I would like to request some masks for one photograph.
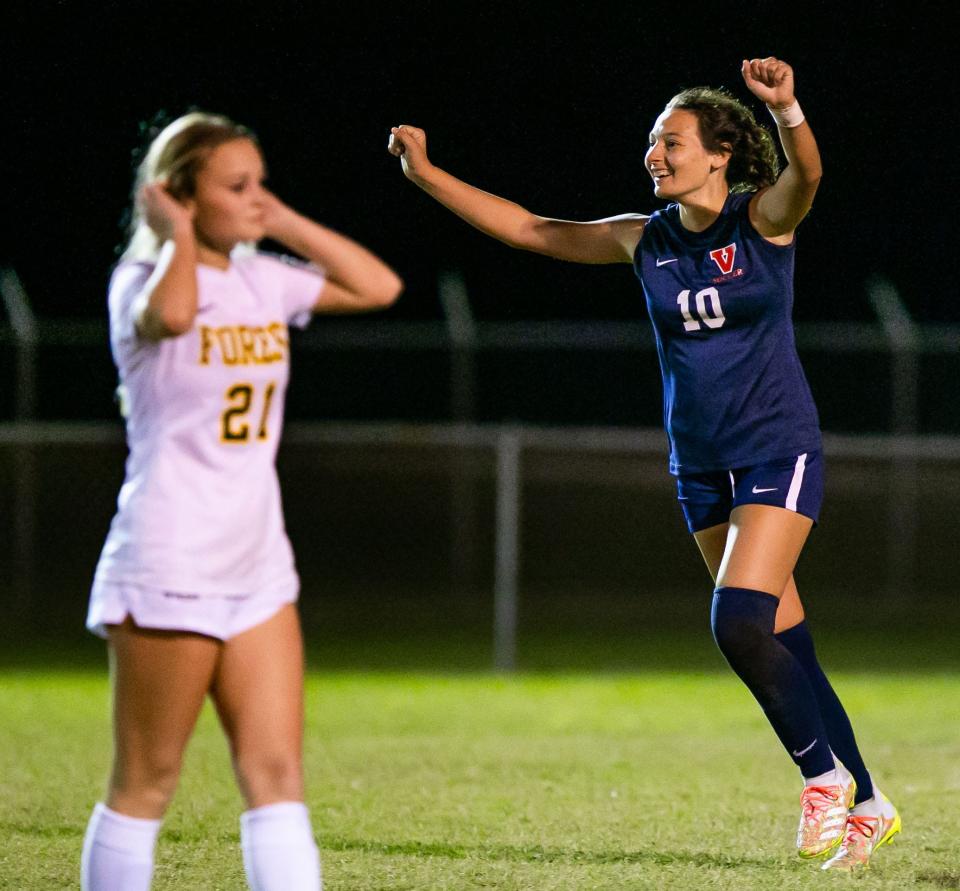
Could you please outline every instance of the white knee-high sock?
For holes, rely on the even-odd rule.
[[[321,891],[322,885],[320,860],[306,805],[300,802],[279,802],[250,810],[241,815],[241,840],[244,864],[249,885],[252,891]]]
[[[131,817],[112,810],[99,802],[94,809],[86,830],[81,861],[81,891],[148,891],[151,883],[155,843],[162,821]]]

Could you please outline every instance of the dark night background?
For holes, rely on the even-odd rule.
[[[447,421],[657,428],[661,422],[660,382],[640,288],[628,266],[575,266],[509,250],[468,227],[409,184],[385,149],[389,126],[407,121],[428,130],[432,160],[468,181],[547,215],[581,219],[657,208],[642,161],[648,129],[672,94],[697,83],[728,87],[767,116],[742,85],[738,67],[745,56],[778,55],[794,66],[799,97],[821,146],[826,171],[813,212],[800,229],[795,314],[799,322],[863,322],[873,340],[845,352],[811,325],[800,350],[827,432],[895,433],[896,381],[915,381],[917,433],[960,435],[960,355],[947,331],[927,330],[930,348],[911,367],[890,351],[867,297],[866,284],[876,274],[892,280],[917,322],[960,323],[955,281],[957,116],[952,5],[931,3],[403,3],[88,3],[8,2],[0,33],[0,264],[16,268],[40,317],[68,319],[38,351],[38,419],[113,419],[115,444],[70,443],[0,450],[0,514],[17,518],[19,462],[37,461],[31,510],[36,535],[0,536],[0,570],[11,565],[39,591],[59,593],[22,606],[25,627],[59,609],[69,634],[79,635],[86,591],[122,476],[122,450],[104,322],[106,284],[128,199],[140,124],[162,110],[176,116],[192,106],[228,114],[259,133],[276,193],[297,208],[369,245],[399,270],[408,289],[395,308],[366,320],[320,320],[302,335],[287,404],[289,419]],[[280,460],[290,531],[304,579],[304,613],[329,647],[345,629],[374,635],[366,654],[382,652],[383,629],[456,620],[485,636],[489,626],[495,467],[490,450],[294,442],[289,436]],[[596,455],[531,448],[525,453],[522,635],[534,628],[604,641],[601,625],[626,634],[625,661],[634,660],[634,633],[667,590],[691,592],[698,618],[676,626],[705,628],[702,565],[683,529],[663,455]],[[893,631],[953,633],[929,595],[941,591],[955,614],[955,563],[934,552],[957,522],[958,475],[949,456],[905,470],[866,443],[855,455],[832,455],[829,512],[803,563],[811,591],[891,595],[868,619]],[[521,351],[482,341],[466,371],[442,331],[424,347],[409,349],[385,321],[439,321],[438,272],[462,269],[474,311],[482,321],[560,319],[636,322],[625,344],[578,349],[525,344]],[[0,420],[12,418],[17,351],[0,314]],[[459,548],[454,495],[476,527],[475,546]],[[888,645],[863,647],[859,623],[833,652],[870,651],[883,660]],[[946,647],[917,643],[918,659],[955,659],[954,637]],[[455,409],[458,382],[475,383],[467,411]],[[450,590],[479,592],[451,607]],[[415,611],[409,597],[437,598]]]
[[[794,65],[797,93],[821,145],[826,172],[813,213],[800,230],[796,311],[797,320],[873,320],[864,285],[875,272],[892,279],[917,321],[960,321],[954,290],[941,273],[958,248],[950,205],[955,187],[956,108],[946,4],[816,3],[641,4],[617,2],[536,4],[414,2],[390,6],[368,3],[44,3],[8,5],[0,41],[4,236],[0,242],[0,263],[16,268],[40,316],[103,317],[106,280],[131,182],[131,152],[138,143],[138,124],[161,110],[176,115],[193,106],[228,114],[256,129],[265,150],[273,187],[287,202],[371,246],[396,267],[407,281],[407,294],[389,314],[404,319],[439,318],[435,276],[442,267],[462,268],[479,318],[644,318],[642,297],[629,267],[578,267],[510,251],[459,222],[405,181],[385,148],[389,125],[410,121],[427,129],[433,161],[480,187],[507,196],[542,214],[580,219],[657,207],[641,162],[646,133],[664,103],[677,89],[702,83],[727,86],[751,101],[738,73],[741,57],[774,54]]]

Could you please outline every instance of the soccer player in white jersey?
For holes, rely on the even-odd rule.
[[[253,891],[314,891],[322,887],[320,861],[304,799],[302,770],[303,650],[296,601],[299,583],[284,526],[275,464],[289,365],[288,324],[304,325],[312,313],[340,313],[384,308],[397,299],[403,283],[385,263],[357,243],[295,212],[264,187],[264,160],[251,131],[221,116],[191,112],[170,124],[154,138],[138,170],[130,241],[112,276],[109,292],[111,344],[121,381],[130,450],[117,510],[95,573],[87,626],[109,640],[113,693],[115,753],[106,798],[93,809],[82,852],[82,888],[86,891],[142,891],[150,886],[156,836],[177,781],[184,749],[206,696],[210,694],[230,743],[238,783],[248,809],[241,817],[242,854],[248,881]],[[308,262],[291,262],[256,252],[252,245],[268,236]]]

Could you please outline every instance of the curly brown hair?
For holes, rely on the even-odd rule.
[[[727,171],[727,181],[732,193],[752,192],[773,184],[779,175],[780,165],[775,143],[769,131],[758,123],[752,111],[726,90],[707,87],[694,87],[682,91],[669,100],[665,108],[689,110],[698,116],[700,140],[708,151],[720,151],[726,144],[731,150]]]

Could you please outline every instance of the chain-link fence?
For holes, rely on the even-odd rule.
[[[662,401],[653,338],[646,322],[486,322],[474,320],[461,279],[447,274],[438,285],[446,319],[434,322],[322,319],[294,337],[293,377],[287,400],[288,430],[279,461],[289,527],[303,580],[302,608],[308,628],[328,642],[367,635],[382,648],[400,632],[428,637],[441,649],[450,640],[482,640],[498,666],[510,666],[538,634],[604,641],[654,627],[703,627],[711,585],[677,507],[658,424]],[[868,293],[878,321],[872,324],[808,323],[797,327],[797,341],[828,434],[825,508],[797,569],[806,601],[853,637],[870,625],[923,636],[957,627],[957,521],[960,505],[960,332],[953,326],[914,325],[890,285],[876,280]],[[75,635],[82,623],[89,583],[122,479],[124,447],[112,395],[115,379],[103,321],[35,320],[15,273],[6,269],[0,282],[10,326],[0,329],[0,425],[0,505],[5,521],[0,543],[0,579],[9,595],[8,631],[46,629]]]

